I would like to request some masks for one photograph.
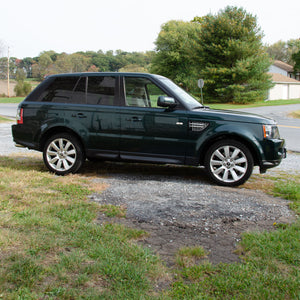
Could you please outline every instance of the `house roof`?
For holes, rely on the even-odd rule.
[[[277,83],[281,82],[288,83],[296,83],[300,84],[300,81],[297,80],[286,76],[278,73],[267,73],[270,74],[272,77],[272,81]]]
[[[293,66],[290,65],[284,62],[277,60],[276,59],[273,63],[273,65],[274,65],[288,72],[293,72]]]

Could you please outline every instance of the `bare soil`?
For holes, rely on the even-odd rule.
[[[94,173],[91,179],[96,182],[105,183],[108,187],[103,193],[90,195],[91,200],[103,204],[111,204],[126,208],[126,218],[110,218],[100,214],[98,220],[99,224],[116,222],[129,227],[144,230],[149,234],[137,242],[143,246],[150,249],[162,259],[170,267],[174,265],[176,253],[183,246],[201,246],[210,254],[205,258],[214,264],[221,263],[232,263],[241,260],[235,251],[243,233],[249,231],[266,231],[274,230],[274,223],[289,223],[295,219],[293,212],[289,210],[287,201],[269,196],[259,191],[248,190],[241,188],[231,188],[215,186],[207,179],[204,169],[187,167],[113,163],[87,163],[83,172],[87,177]]]
[[[7,95],[7,80],[0,80],[0,95],[5,94],[3,95]],[[16,95],[14,91],[15,85],[16,87],[16,83],[15,81],[11,81],[10,84],[9,88],[10,92],[10,97],[11,97]]]

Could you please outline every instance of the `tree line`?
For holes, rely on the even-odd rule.
[[[280,60],[294,66],[295,72],[300,70],[300,40],[279,41],[272,45],[264,45],[262,41],[263,33],[257,22],[256,17],[248,13],[242,8],[228,6],[214,15],[210,14],[202,17],[196,17],[190,22],[172,20],[162,25],[161,30],[155,42],[156,47],[155,51],[139,52],[127,52],[120,50],[103,52],[102,50],[96,51],[77,52],[70,54],[52,51],[44,51],[37,57],[32,58],[28,57],[23,59],[10,58],[10,71],[11,77],[22,78],[26,77],[42,79],[48,75],[60,73],[120,71],[133,72],[148,72],[160,74],[170,78],[196,96],[199,91],[196,85],[197,80],[202,77],[205,81],[204,90],[205,98],[211,102],[230,102],[245,103],[265,99],[268,91],[272,85],[271,79],[267,72],[273,60]],[[5,66],[7,63],[7,59],[3,57],[0,60],[0,78],[6,78]]]
[[[142,52],[127,52],[120,50],[115,51],[110,50],[105,53],[101,50],[97,51],[78,52],[70,54],[64,53],[57,53],[53,50],[41,52],[39,56],[34,58],[28,57],[21,59],[10,57],[10,71],[11,77],[16,77],[18,71],[24,72],[27,78],[36,78],[42,81],[45,76],[53,74],[62,73],[88,72],[122,71],[120,70],[135,72],[147,72],[152,59],[155,53],[154,51]],[[0,73],[0,78],[6,78],[6,72],[7,58],[3,57],[0,60],[0,64],[2,67]]]

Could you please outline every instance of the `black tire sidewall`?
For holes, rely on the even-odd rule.
[[[74,135],[67,133],[60,133],[52,136],[47,140],[44,146],[43,151],[43,157],[44,163],[49,170],[54,173],[58,175],[65,175],[71,173],[76,173],[81,167],[84,161],[84,154],[82,146],[80,142]],[[76,160],[72,167],[70,169],[63,171],[59,171],[52,168],[47,159],[47,150],[50,144],[55,140],[60,138],[65,139],[71,142],[73,145],[75,149],[76,153]]]
[[[251,175],[253,170],[253,166],[254,164],[252,155],[250,151],[247,146],[246,146],[242,143],[238,141],[229,139],[225,139],[215,143],[210,146],[205,156],[204,164],[206,171],[211,179],[215,182],[220,185],[227,186],[231,187],[240,185],[247,181]],[[233,146],[241,150],[245,155],[247,159],[247,168],[246,172],[243,177],[238,180],[239,181],[231,182],[225,182],[220,180],[216,177],[214,175],[211,170],[210,165],[210,160],[212,155],[215,151],[217,149],[223,146]]]

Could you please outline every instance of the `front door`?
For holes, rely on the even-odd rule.
[[[188,128],[186,112],[185,110],[168,109],[157,106],[157,100],[159,96],[168,96],[165,92],[154,83],[147,78],[141,77],[128,76],[123,79],[124,100],[125,106],[120,110],[121,124],[120,155],[122,159],[169,163],[184,163],[186,150],[186,140],[188,137]]]

